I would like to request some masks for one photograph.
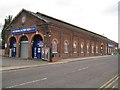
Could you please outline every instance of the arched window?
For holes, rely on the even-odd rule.
[[[96,53],[98,53],[98,45],[96,45]]]
[[[68,53],[68,42],[66,40],[64,43],[64,53]]]
[[[81,53],[84,53],[84,43],[82,41],[81,46]]]
[[[57,41],[55,40],[53,40],[52,45],[52,53],[57,53]]]
[[[75,41],[73,44],[73,52],[76,53],[77,53],[77,43]]]
[[[89,43],[87,43],[87,53],[89,53]]]
[[[94,53],[94,44],[92,44],[92,53]]]

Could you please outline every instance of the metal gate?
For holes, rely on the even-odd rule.
[[[23,58],[28,58],[28,41],[21,41],[20,53],[20,57]]]

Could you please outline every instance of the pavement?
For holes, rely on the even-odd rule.
[[[48,65],[53,64],[60,64],[65,63],[78,61],[83,60],[87,60],[95,58],[107,57],[110,55],[106,55],[104,56],[99,56],[89,57],[79,58],[75,58],[63,59],[56,62],[49,62],[41,60],[35,59],[37,60],[30,60],[18,58],[14,58],[4,57],[0,56],[0,60],[1,58],[0,62],[2,62],[2,65],[0,65],[1,67],[0,66],[0,71],[4,71],[13,70],[23,69],[37,67]]]

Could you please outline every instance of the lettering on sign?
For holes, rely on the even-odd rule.
[[[36,27],[34,26],[30,26],[32,27],[24,28],[20,28],[12,30],[11,29],[11,34],[21,34],[25,33],[36,32]]]

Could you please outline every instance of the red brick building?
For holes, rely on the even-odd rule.
[[[29,59],[36,58],[41,59],[41,58],[45,59],[49,59],[51,56],[51,60],[56,60],[64,58],[84,57],[91,56],[106,55],[116,51],[118,46],[119,45],[115,42],[109,39],[108,38],[95,33],[79,27],[65,22],[46,15],[42,14],[38,12],[36,13],[22,9],[18,14],[13,20],[11,24],[7,27],[7,43],[5,55],[12,57],[29,58]]]

